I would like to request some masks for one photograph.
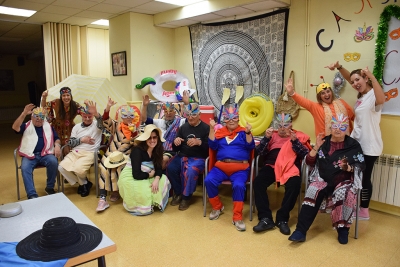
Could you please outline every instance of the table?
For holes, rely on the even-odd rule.
[[[76,223],[81,223],[98,227],[83,213],[62,193],[55,194],[18,202],[22,207],[23,210],[21,214],[13,217],[0,219],[0,228],[2,233],[0,238],[0,242],[17,242],[23,239],[30,234],[38,230],[42,229],[44,223],[48,220],[57,217],[69,217],[75,220]],[[116,244],[107,236],[103,232],[103,237],[101,243],[93,250],[87,253],[70,259],[66,262],[65,266],[73,266],[97,259],[100,267],[106,266],[105,259],[105,255],[110,253],[116,251]]]

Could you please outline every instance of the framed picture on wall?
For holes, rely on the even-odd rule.
[[[112,68],[113,76],[116,76],[127,75],[126,52],[127,51],[123,51],[114,53],[111,54],[112,60]]]

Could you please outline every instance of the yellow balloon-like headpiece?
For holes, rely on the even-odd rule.
[[[320,77],[323,81],[323,82],[317,85],[311,84],[309,85],[312,87],[316,86],[316,94],[318,94],[322,91],[326,89],[331,88],[330,84],[326,83],[324,80],[323,76],[320,76]]]

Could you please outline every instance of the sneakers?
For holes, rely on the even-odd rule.
[[[29,196],[28,199],[33,199],[38,198],[38,195],[31,195],[33,196]]]
[[[257,225],[253,227],[253,231],[256,232],[262,232],[268,230],[273,229],[275,226],[274,222],[269,218],[262,218]]]
[[[234,226],[235,226],[238,231],[245,231],[246,229],[245,223],[241,220],[237,221],[234,221],[232,222]]]
[[[349,228],[345,227],[339,227],[341,228],[337,228],[338,236],[338,240],[340,244],[347,244],[348,242]]]
[[[172,206],[176,206],[180,204],[182,200],[182,195],[174,195],[173,197],[170,205]]]
[[[294,242],[304,242],[306,239],[306,235],[297,230],[295,230],[292,235],[287,239]]]
[[[109,207],[109,204],[105,199],[101,198],[100,197],[97,208],[96,209],[97,212],[99,212],[103,211]]]
[[[183,211],[188,209],[190,205],[189,201],[191,200],[187,200],[183,199],[180,203],[179,206],[179,210]],[[171,203],[172,205],[172,202]]]
[[[210,220],[214,220],[218,219],[224,209],[224,206],[221,206],[223,207],[219,210],[215,210],[213,209],[210,214],[209,218]]]
[[[119,200],[121,198],[119,192],[120,191],[114,191],[111,193],[110,200],[111,202],[115,202]]]
[[[91,188],[93,184],[89,181],[87,181],[87,184],[82,185],[81,193],[81,197],[85,197],[89,195],[90,191]]]
[[[279,228],[281,233],[285,235],[290,235],[291,232],[287,222],[283,221],[279,221],[281,222],[277,222],[276,226]]]
[[[364,208],[360,207],[359,214],[359,220],[369,220],[370,218],[369,214],[369,210],[368,208]]]
[[[47,188],[46,186],[45,191],[48,195],[54,194],[57,192],[52,188]]]

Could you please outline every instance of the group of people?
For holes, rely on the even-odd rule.
[[[266,130],[265,135],[256,147],[251,131],[252,127],[248,122],[244,127],[239,125],[239,114],[237,105],[224,108],[222,114],[223,126],[217,128],[214,119],[207,124],[200,119],[200,108],[198,103],[189,103],[188,93],[183,93],[184,117],[177,116],[174,104],[164,103],[162,107],[164,115],[162,119],[147,118],[147,108],[150,102],[148,95],[144,97],[140,116],[132,107],[125,105],[120,107],[117,112],[121,120],[114,120],[109,116],[110,108],[116,104],[110,97],[102,116],[97,110],[96,103],[87,100],[83,107],[73,100],[71,90],[65,87],[60,90],[60,98],[46,103],[47,92],[43,93],[41,107],[34,108],[32,104],[27,105],[12,126],[16,132],[23,134],[19,152],[23,156],[21,169],[27,195],[29,199],[38,197],[33,184],[32,175],[33,169],[39,165],[47,167],[47,182],[45,192],[53,195],[57,168],[70,185],[79,184],[77,192],[83,197],[88,196],[92,183],[87,178],[87,173],[94,160],[93,153],[100,145],[104,131],[110,132],[110,141],[99,166],[100,170],[99,184],[100,196],[96,210],[100,212],[110,207],[106,193],[111,192],[109,201],[114,202],[123,197],[123,208],[135,215],[147,215],[152,213],[155,207],[163,211],[167,204],[171,187],[173,191],[171,204],[183,211],[188,209],[200,175],[204,172],[206,158],[209,157],[210,169],[204,182],[212,209],[208,219],[216,221],[223,212],[224,206],[218,195],[218,186],[225,180],[231,180],[233,191],[233,212],[232,223],[238,231],[246,230],[242,214],[247,182],[250,174],[250,164],[256,153],[263,158],[263,165],[254,180],[254,192],[259,222],[252,230],[258,233],[278,227],[283,235],[290,235],[290,241],[305,241],[307,232],[321,207],[331,209],[332,225],[337,229],[339,242],[345,245],[348,241],[348,234],[354,213],[357,190],[362,188],[360,219],[369,219],[368,207],[372,192],[371,173],[375,161],[382,152],[383,146],[379,125],[382,108],[385,98],[382,88],[367,67],[350,72],[337,62],[326,67],[332,70],[337,69],[359,94],[354,110],[342,99],[336,99],[329,84],[324,82],[318,85],[316,89],[318,104],[296,94],[291,78],[285,85],[288,94],[301,106],[308,110],[314,118],[316,142],[312,148],[308,135],[292,128],[292,117],[288,114],[277,114],[276,119],[277,130],[272,127]],[[303,160],[313,168],[306,194],[295,230],[292,234],[288,224],[290,212],[294,207],[301,188],[301,165]],[[276,187],[285,186],[284,198],[274,220],[269,204],[267,188],[275,183]],[[73,120],[78,115],[82,116],[82,123],[75,126]],[[140,121],[146,125],[143,132],[139,132]],[[57,157],[64,153],[64,160],[58,163]],[[31,115],[31,120],[23,124],[26,115]]]

